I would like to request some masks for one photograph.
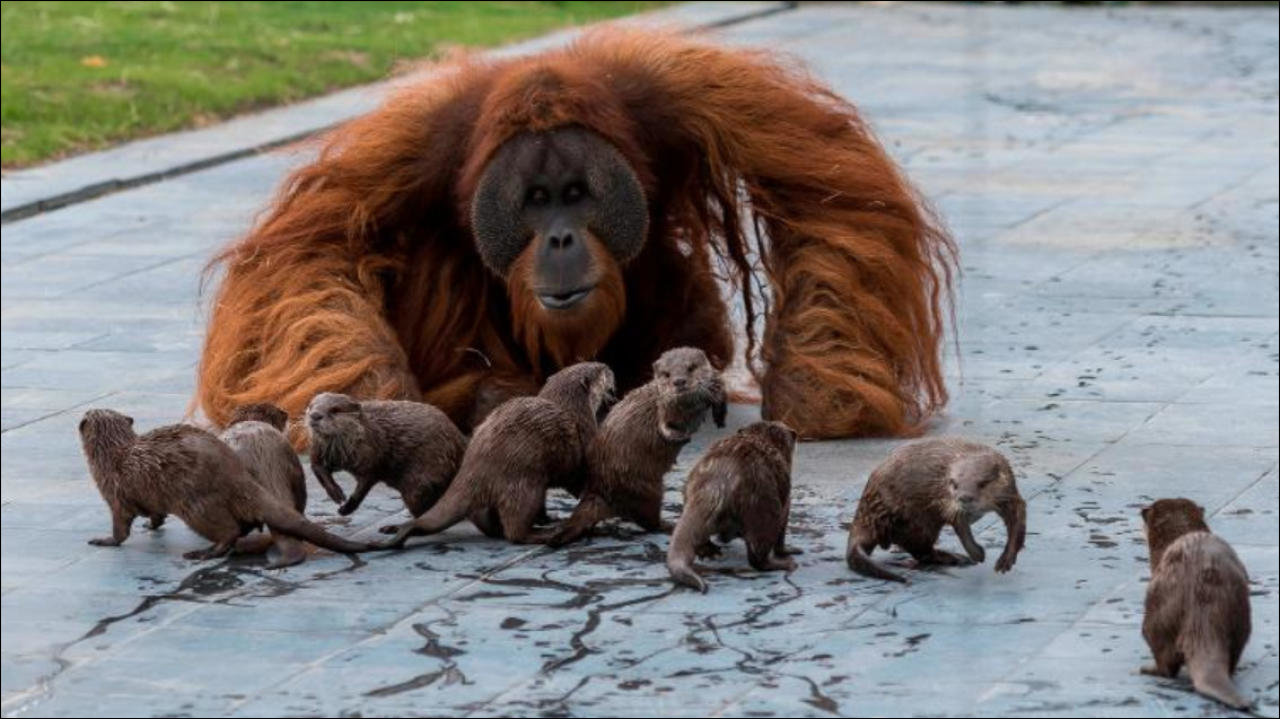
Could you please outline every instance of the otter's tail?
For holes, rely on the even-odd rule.
[[[470,496],[469,483],[462,483],[455,481],[446,491],[441,499],[424,514],[402,525],[393,537],[385,543],[378,546],[383,549],[401,548],[410,536],[427,535],[441,532],[466,518],[470,510]]]
[[[697,548],[708,540],[706,529],[710,519],[705,512],[698,512],[696,508],[691,511],[688,500],[686,506],[672,534],[667,559],[667,566],[671,577],[676,583],[688,586],[702,593],[706,593],[708,589],[706,582],[699,575],[693,565]]]
[[[546,542],[549,546],[558,547],[575,541],[588,532],[598,523],[614,515],[608,504],[599,496],[592,494],[588,494],[581,499],[569,518],[565,520],[552,530]]]
[[[311,522],[295,510],[276,501],[264,502],[263,521],[274,532],[301,539],[323,548],[340,553],[351,554],[368,551],[377,547],[367,543],[351,541],[330,533],[318,525]]]
[[[1198,693],[1218,701],[1227,706],[1238,709],[1247,709],[1251,704],[1238,693],[1229,673],[1227,653],[1221,649],[1201,646],[1186,654],[1186,662],[1189,675],[1195,689]]]
[[[892,581],[907,583],[906,578],[882,567],[871,559],[864,551],[859,543],[851,539],[847,547],[846,560],[850,569],[861,575]]]

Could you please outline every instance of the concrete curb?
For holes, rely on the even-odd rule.
[[[304,139],[374,109],[391,89],[423,77],[419,73],[355,87],[286,106],[240,116],[210,127],[173,133],[131,142],[110,149],[28,169],[6,172],[0,180],[0,223],[7,223],[126,189],[205,169]],[[621,22],[673,27],[686,31],[712,30],[794,8],[796,2],[693,2],[629,18]],[[582,32],[582,28],[559,31],[491,51],[494,56],[505,57],[530,54],[567,43]]]

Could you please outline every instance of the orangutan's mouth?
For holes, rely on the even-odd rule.
[[[578,304],[584,299],[595,289],[595,285],[563,292],[547,293],[538,293],[538,299],[544,308],[554,310],[566,310]]]

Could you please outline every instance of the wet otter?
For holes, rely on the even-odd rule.
[[[587,478],[580,501],[569,518],[553,530],[547,544],[558,546],[574,541],[604,519],[617,516],[634,522],[647,531],[671,530],[661,519],[663,476],[674,464],[679,452],[702,423],[709,409],[723,427],[726,403],[723,384],[702,350],[684,347],[667,351],[653,364],[653,380],[628,393],[607,415],[587,451]]]
[[[338,514],[349,515],[358,508],[372,487],[380,481],[399,491],[406,507],[413,516],[421,515],[438,500],[454,477],[466,446],[466,439],[444,413],[429,404],[407,401],[356,401],[346,395],[335,393],[321,393],[311,400],[305,414],[310,436],[310,461],[313,472],[332,500],[342,503]],[[331,474],[344,469],[356,477],[357,485],[350,498],[344,500],[343,492]]]
[[[339,538],[310,522],[289,504],[276,499],[255,482],[236,453],[214,435],[190,425],[166,425],[139,436],[133,431],[133,419],[112,410],[97,409],[86,412],[79,426],[83,449],[96,485],[111,510],[113,525],[112,536],[90,540],[91,545],[116,546],[128,538],[134,517],[175,514],[194,531],[215,544],[205,549],[185,553],[186,558],[207,559],[227,555],[239,538],[265,524],[273,531],[295,537],[337,552],[351,553],[369,550],[368,545]]]
[[[284,433],[289,418],[282,408],[270,404],[252,404],[236,408],[226,428],[219,436],[241,459],[253,480],[275,499],[294,508],[300,515],[305,513],[307,495],[305,474],[298,456]],[[265,551],[269,545],[275,545],[281,556],[267,568],[282,568],[303,562],[307,555],[305,543],[279,532],[271,532],[267,545],[251,544],[248,538],[240,540],[235,547],[238,552]]]
[[[795,553],[784,545],[790,505],[790,472],[796,432],[781,422],[757,422],[712,445],[690,472],[684,488],[684,506],[670,542],[667,563],[672,580],[706,593],[708,587],[693,565],[694,556],[712,556],[720,552],[710,539],[714,534],[724,543],[741,536],[747,544],[749,564],[759,571],[795,569],[795,562],[786,555]]]
[[[1236,709],[1247,709],[1251,704],[1238,693],[1231,679],[1251,631],[1251,611],[1247,570],[1229,544],[1211,533],[1204,519],[1204,510],[1190,499],[1160,499],[1141,511],[1149,546],[1152,575],[1146,594],[1142,633],[1154,656],[1155,664],[1142,667],[1142,673],[1175,678],[1185,662],[1195,691]]]
[[[581,487],[587,446],[596,430],[597,416],[612,398],[614,379],[611,370],[601,363],[589,362],[572,365],[552,375],[537,396],[512,398],[491,412],[474,433],[465,452],[457,476],[436,505],[416,519],[402,525],[396,535],[383,547],[400,547],[412,535],[437,533],[468,517],[485,535],[519,543],[546,541],[546,534],[533,532],[534,521],[545,508],[546,490],[551,486]]]
[[[956,438],[925,439],[898,448],[870,475],[850,528],[846,558],[849,567],[860,574],[904,583],[907,579],[874,563],[868,556],[876,545],[886,549],[893,543],[910,553],[919,564],[957,565],[985,561],[985,551],[973,538],[970,525],[989,512],[996,511],[1004,522],[1009,535],[1004,550],[995,565],[995,572],[1008,572],[1025,542],[1025,503],[1018,493],[1013,472],[1006,459],[993,448]],[[968,554],[968,558],[935,548],[942,526],[951,525]]]

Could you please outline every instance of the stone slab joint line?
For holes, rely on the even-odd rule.
[[[484,584],[490,578],[538,554],[544,548],[538,547],[517,555],[454,589],[446,591],[410,608],[401,616],[382,626],[371,629],[367,636],[353,643],[325,654],[303,665],[296,671],[284,677],[272,687],[247,695],[231,704],[228,713],[232,713],[252,701],[259,700],[267,690],[281,687],[319,668],[332,659],[386,636],[392,631],[412,621],[425,610],[464,591]],[[388,556],[394,556],[400,553],[395,552]]]

